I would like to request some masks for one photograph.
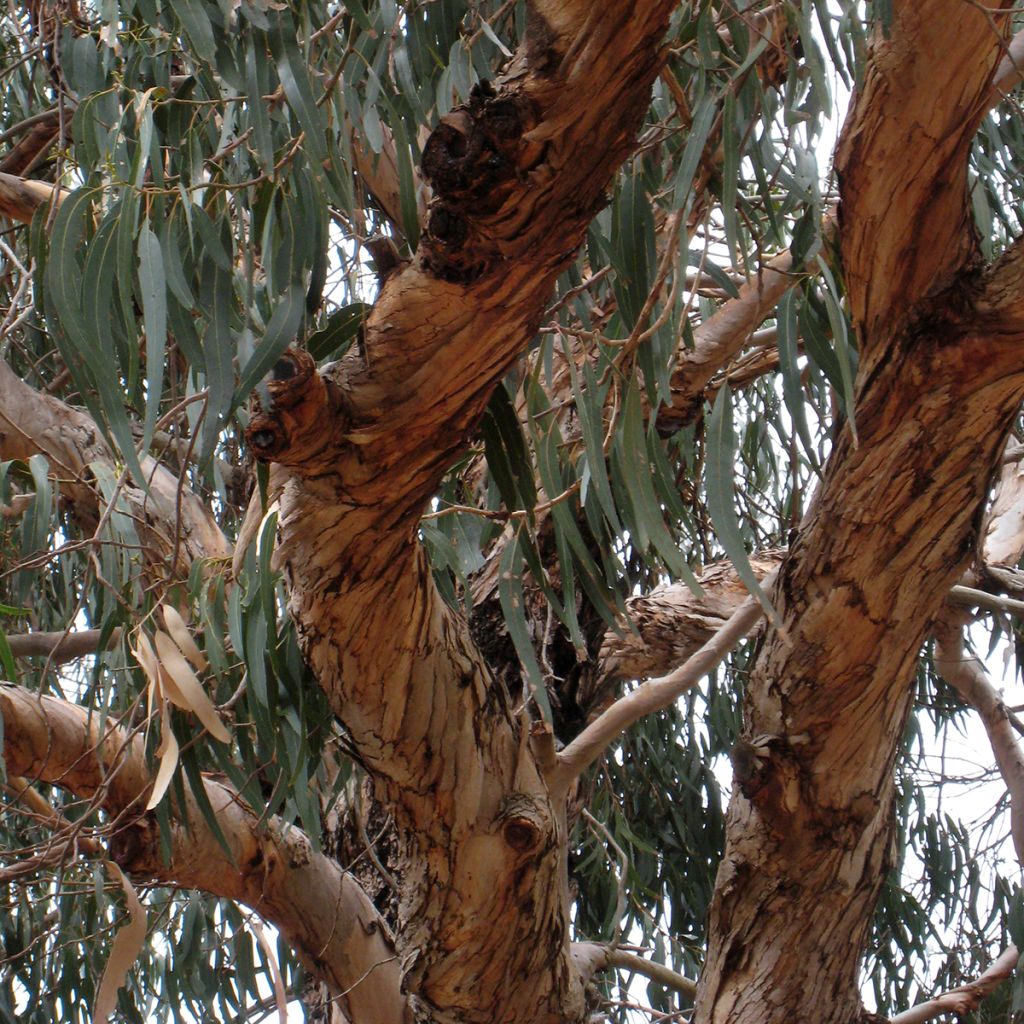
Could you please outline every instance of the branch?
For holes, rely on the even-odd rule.
[[[60,135],[61,113],[58,109],[52,109],[27,119],[13,129],[21,129],[24,133],[21,138],[0,160],[0,173],[18,176],[22,176],[28,173],[39,164],[43,156]]]
[[[1019,960],[1019,955],[1015,946],[1010,945],[985,972],[972,982],[954,989],[890,1018],[890,1024],[921,1024],[944,1014],[952,1014],[961,1019],[976,1010],[984,998],[999,984],[1012,976]]]
[[[0,707],[5,727],[4,756],[8,772],[55,785],[83,798],[95,798],[111,817],[126,821],[110,839],[110,856],[135,877],[201,890],[246,904],[281,931],[307,967],[330,985],[349,1021],[379,1024],[406,1024],[407,1006],[400,989],[400,971],[384,925],[358,884],[333,861],[314,851],[302,831],[275,818],[264,822],[227,783],[205,776],[202,782],[232,856],[225,853],[188,788],[171,830],[171,863],[164,863],[157,824],[152,816],[139,812],[153,783],[142,738],[114,725],[101,733],[99,718],[87,708],[42,695],[12,684],[0,684]]]
[[[657,423],[660,431],[679,429],[694,419],[702,404],[704,389],[719,370],[744,347],[754,330],[774,313],[778,301],[805,276],[805,272],[794,272],[792,254],[786,249],[758,270],[756,277],[741,286],[738,296],[725,302],[694,331],[694,348],[682,350],[670,379],[672,403],[659,410]]]
[[[756,597],[748,597],[710,639],[679,668],[665,676],[649,680],[621,698],[582,731],[558,754],[556,767],[549,780],[552,789],[560,793],[602,754],[605,748],[636,721],[672,703],[714,669],[757,624],[765,612]],[[777,570],[773,570],[761,583],[766,592],[773,587]]]
[[[21,178],[11,174],[0,172],[0,214],[23,223],[29,223],[39,206],[53,198],[59,203],[67,193],[58,186],[45,182]]]
[[[95,422],[84,412],[37,391],[21,380],[4,360],[0,359],[0,459],[27,459],[35,454],[46,454],[63,496],[86,529],[94,528],[99,518],[100,497],[92,467],[98,463],[114,468],[117,462]],[[141,458],[142,469],[147,476],[148,492],[136,483],[121,489],[151,565],[160,566],[164,575],[176,549],[175,536],[179,536],[177,572],[186,576],[194,559],[230,557],[231,548],[210,511],[195,493],[151,456]]]
[[[619,968],[645,977],[658,984],[692,998],[696,995],[697,983],[662,964],[657,963],[621,949],[609,945],[589,942],[573,943],[572,956],[583,977],[588,980],[600,971],[611,968]]]
[[[957,691],[965,702],[977,711],[987,732],[999,770],[1007,787],[1010,798],[1011,834],[1018,859],[1024,866],[1024,755],[1017,741],[1006,707],[979,660],[967,654],[965,648],[962,616],[949,612],[938,618],[934,629],[936,669]]]
[[[942,2],[896,4],[886,33],[876,27],[862,85],[856,91],[836,155],[835,166],[841,185],[840,236],[847,293],[865,361],[862,372],[871,372],[876,341],[925,296],[943,291],[976,250],[967,189],[967,154],[983,113],[1010,24],[1008,0],[956,19],[954,31]],[[943,60],[924,71],[920,55],[942,53]]]
[[[997,68],[993,82],[985,101],[986,108],[991,109],[1008,96],[1024,77],[1024,31],[1017,33],[1009,42]]]
[[[532,5],[523,44],[495,82],[480,83],[467,103],[444,116],[423,147],[422,172],[434,195],[415,259],[389,275],[366,322],[364,344],[321,373],[297,352],[282,358],[246,434],[257,457],[279,464],[281,488],[277,563],[287,566],[290,605],[305,656],[404,836],[400,872],[417,883],[405,886],[399,950],[410,953],[404,983],[435,1019],[469,1024],[583,1017],[586,999],[569,957],[564,801],[554,800],[528,745],[528,725],[473,644],[466,624],[439,596],[416,530],[426,503],[476,428],[495,387],[530,346],[560,272],[571,262],[622,161],[633,151],[659,67],[674,0],[636,0],[606,4],[562,0]]]
[[[93,654],[100,650],[100,643],[103,631],[99,629],[87,629],[75,631],[35,632],[23,634],[8,635],[7,640],[13,655],[20,658],[29,657],[45,657],[55,664]],[[108,649],[117,645],[120,641],[122,631],[119,626],[109,632],[103,649]]]
[[[1024,556],[1024,464],[1019,457],[1012,459],[1006,458],[1019,447],[1011,436],[1007,443],[1006,455],[1000,469],[992,501],[986,511],[980,532],[981,562],[986,565],[1017,565]]]

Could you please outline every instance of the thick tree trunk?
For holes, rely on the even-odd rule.
[[[855,407],[857,437],[848,424],[832,452],[826,477],[782,568],[773,596],[782,624],[767,631],[746,698],[744,738],[733,756],[736,786],[728,817],[728,838],[711,915],[710,944],[695,1021],[768,1024],[808,1017],[849,1024],[862,1018],[857,973],[874,903],[891,856],[895,756],[912,700],[913,667],[922,641],[946,593],[971,559],[984,494],[1024,387],[1019,351],[1023,323],[1010,295],[1021,284],[1015,252],[985,276],[971,270],[974,253],[966,197],[966,150],[990,77],[999,59],[1004,16],[963,6],[952,19],[943,4],[896,4],[889,35],[878,37],[840,149],[842,247],[851,308],[858,328],[861,358]],[[942,52],[941,85],[922,70],[921,54]],[[877,170],[893,166],[896,148],[913,159],[903,179]]]
[[[525,348],[545,308],[556,276],[572,257],[620,162],[629,154],[661,62],[660,47],[672,1],[609,4],[534,4],[526,42],[495,87],[480,87],[468,107],[447,116],[425,146],[423,169],[434,191],[426,231],[414,263],[388,280],[366,326],[365,355],[354,355],[321,377],[299,353],[284,359],[270,388],[272,404],[253,419],[248,436],[257,453],[280,464],[280,560],[288,579],[291,607],[306,655],[397,824],[403,847],[400,946],[406,985],[430,1020],[522,1024],[579,1021],[585,1013],[582,979],[570,956],[564,804],[551,796],[531,739],[528,716],[513,706],[471,643],[465,623],[440,599],[415,534],[425,501],[472,430],[494,388]]]

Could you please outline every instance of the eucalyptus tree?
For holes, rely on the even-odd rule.
[[[1021,726],[969,645],[1014,646],[1022,552],[1018,420],[1024,385],[1019,162],[1024,124],[1014,96],[1024,47],[1012,3],[513,0],[301,3],[32,0],[0,20],[0,316],[0,647],[5,799],[0,1018],[11,1021],[257,1020],[301,996],[311,1019],[359,1024],[684,1019],[700,1022],[852,1021],[925,1020],[949,1010],[980,1021],[1011,1012],[1022,906],[1017,860],[1024,852]],[[957,812],[958,781],[929,758],[973,719],[989,734],[980,772],[998,784],[996,807]]]

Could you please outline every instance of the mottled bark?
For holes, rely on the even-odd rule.
[[[1014,295],[1021,279],[1013,253],[988,274],[978,275],[966,191],[966,152],[986,93],[1000,55],[1006,14],[960,5],[955,18],[939,3],[897,3],[889,35],[876,34],[862,90],[855,99],[839,150],[841,242],[848,294],[862,352],[855,399],[857,439],[848,425],[838,439],[821,487],[801,526],[772,595],[782,626],[768,630],[748,688],[742,757],[734,761],[737,784],[728,817],[728,837],[710,920],[710,945],[695,1012],[696,1022],[773,1024],[806,1016],[846,1024],[861,1020],[857,970],[874,903],[890,860],[894,791],[892,767],[912,698],[913,667],[921,644],[946,592],[971,559],[984,495],[1024,388],[1019,349],[1024,337]],[[922,61],[921,54],[942,52],[941,66]]]

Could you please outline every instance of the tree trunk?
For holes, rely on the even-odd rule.
[[[984,495],[1024,388],[1019,352],[1022,322],[1011,294],[1020,285],[1019,253],[1011,252],[987,274],[978,274],[966,192],[966,151],[996,63],[1006,16],[964,8],[955,19],[943,15],[941,4],[896,4],[888,34],[879,33],[840,145],[842,254],[861,355],[854,423],[845,426],[830,459],[826,476],[790,550],[772,597],[780,617],[765,636],[745,701],[744,737],[734,753],[735,788],[710,924],[710,946],[695,1013],[695,1021],[769,1024],[808,1017],[843,1024],[862,1019],[857,972],[871,917],[892,853],[895,757],[912,700],[914,666],[921,643],[947,591],[971,560]],[[902,179],[875,173],[878,166],[890,166],[898,146],[913,164]],[[921,69],[920,54],[943,52],[941,87]]]
[[[671,1],[609,4],[535,4],[525,43],[495,87],[481,85],[468,106],[447,116],[426,143],[422,167],[434,191],[426,231],[414,262],[388,279],[367,324],[365,347],[322,376],[297,352],[277,366],[269,405],[254,417],[247,436],[259,455],[280,465],[279,564],[284,568],[303,650],[399,829],[403,886],[398,942],[407,986],[425,1018],[464,1022],[574,1022],[585,1014],[582,978],[570,958],[564,797],[551,795],[531,740],[529,715],[514,706],[471,642],[466,623],[440,599],[415,533],[425,502],[482,414],[491,392],[526,347],[546,306],[556,276],[572,257],[620,162],[630,153],[660,61]]]

